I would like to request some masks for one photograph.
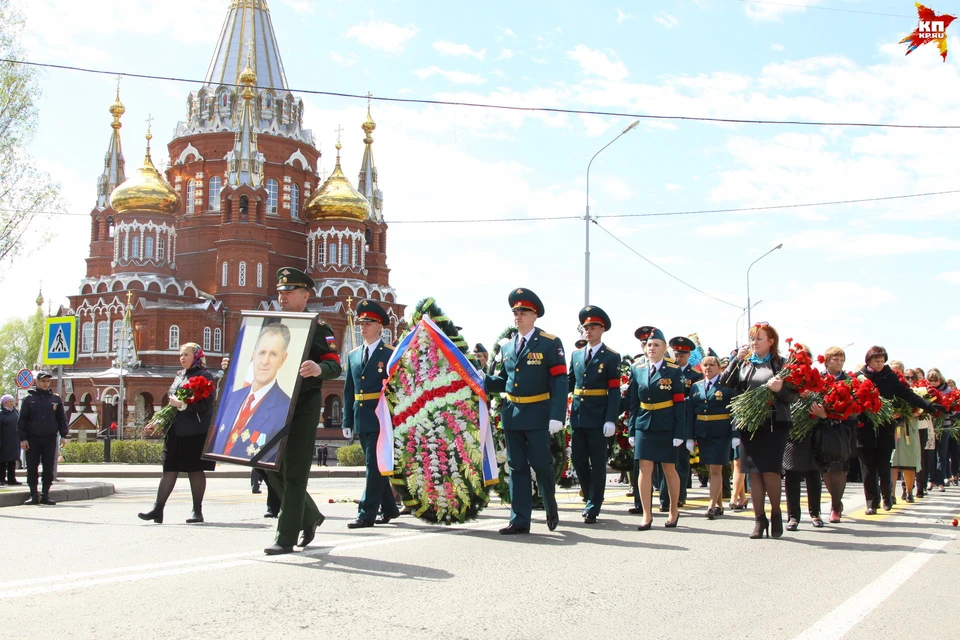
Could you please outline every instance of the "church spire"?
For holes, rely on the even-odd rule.
[[[365,134],[364,142],[365,146],[358,183],[358,191],[370,202],[370,217],[375,222],[382,222],[383,218],[382,205],[382,193],[378,186],[378,179],[376,166],[374,162],[372,148],[373,141],[372,134],[376,127],[370,113],[370,99],[373,95],[368,92],[367,119],[361,126]]]
[[[110,106],[109,111],[113,117],[111,125],[113,129],[107,151],[105,155],[104,170],[102,174],[98,179],[98,187],[97,208],[102,210],[109,206],[110,196],[113,190],[125,180],[124,161],[121,144],[120,133],[121,124],[120,119],[125,112],[125,108],[119,98],[119,80],[118,78],[116,97],[114,103]]]
[[[215,86],[232,83],[243,67],[245,60],[259,78],[263,88],[271,88],[278,92],[289,90],[268,6],[266,0],[231,0],[216,48],[205,77],[205,84]],[[244,48],[249,40],[255,44],[251,62],[248,48],[245,56]]]
[[[228,170],[228,185],[234,187],[246,185],[256,189],[260,187],[263,181],[263,171],[264,157],[257,147],[255,92],[253,88],[258,82],[257,76],[251,65],[253,44],[251,40],[248,47],[247,64],[238,77],[238,82],[241,86],[240,95],[243,101],[238,116],[238,126],[233,150],[227,154]]]

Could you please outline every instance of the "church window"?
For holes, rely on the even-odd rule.
[[[393,334],[391,330],[384,328],[382,332],[382,339],[385,344],[391,344],[393,341]]]
[[[203,333],[203,350],[207,351],[211,350],[211,340],[212,332],[210,327],[205,327]]]
[[[188,180],[187,184],[186,193],[187,193],[186,200],[186,212],[190,214],[194,213],[195,209],[194,201],[195,195],[195,184],[194,180]]]
[[[290,195],[291,217],[295,219],[299,218],[300,188],[299,185],[294,182],[291,186],[291,190]]]
[[[220,193],[222,188],[222,182],[220,176],[214,176],[209,180],[208,193],[209,203],[207,208],[211,211],[219,211],[221,207]]]
[[[93,352],[94,342],[94,322],[85,322],[82,327],[82,345],[81,347],[82,351],[88,353]]]
[[[136,260],[141,257],[140,250],[140,239],[139,235],[133,235],[131,243],[131,255],[132,259]]]
[[[224,91],[220,93],[220,105],[225,108],[228,107],[228,95],[226,91]]]
[[[226,287],[228,284],[228,264],[225,260],[222,265],[222,286]]]
[[[341,405],[339,399],[335,398],[331,404],[331,418],[334,423],[340,422],[341,417]]]
[[[350,264],[350,245],[347,243],[342,243],[341,248],[342,251],[341,262],[342,265],[347,266]]]
[[[327,258],[330,264],[337,264],[338,260],[338,253],[336,244],[332,243],[328,246]]]
[[[238,273],[238,286],[242,287],[246,286],[246,262],[242,260],[239,264]]]
[[[180,331],[178,325],[171,325],[169,332],[169,349],[174,350],[179,349],[180,343]]]
[[[97,327],[97,352],[106,353],[109,349],[109,324],[105,321],[99,321]]]
[[[257,287],[262,289],[263,283],[263,264],[258,262],[257,269]]]
[[[165,240],[162,236],[157,239],[157,260],[163,261],[165,257]]]
[[[114,220],[112,216],[107,217],[107,238],[113,238],[114,234]]]
[[[154,238],[150,236],[147,236],[144,241],[144,255],[146,259],[153,259],[154,255]]]
[[[322,240],[318,247],[318,254],[317,258],[318,264],[322,265],[326,265],[326,249],[325,245]]]
[[[267,213],[272,214],[277,214],[278,194],[278,182],[274,179],[268,179],[266,184],[267,196]]]
[[[113,336],[112,334],[113,349],[116,350],[120,347],[120,343],[122,332],[123,324],[123,320],[115,320],[113,323]]]
[[[220,352],[222,348],[222,333],[220,328],[216,328],[213,333],[213,352]]]

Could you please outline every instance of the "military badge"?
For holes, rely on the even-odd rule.
[[[241,438],[242,442],[246,443],[250,438],[251,434],[249,430],[245,429],[241,434]]]
[[[598,372],[602,372],[604,367],[604,363],[600,363],[598,367]]]
[[[661,390],[672,390],[672,380],[669,378],[664,378],[659,381],[659,386]]]
[[[284,276],[290,275],[290,271],[287,269],[285,269],[280,273]]]
[[[246,452],[248,456],[252,457],[260,450],[257,446],[252,443],[247,447]]]
[[[714,393],[714,398],[719,401],[719,400],[723,400],[723,393],[719,390]]]

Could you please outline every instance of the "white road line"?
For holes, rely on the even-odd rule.
[[[839,640],[899,588],[942,548],[955,539],[953,535],[934,535],[918,546],[875,580],[866,586],[795,638],[795,640]]]
[[[0,583],[0,600],[127,582],[205,571],[226,569],[266,562],[285,564],[301,564],[314,561],[317,556],[338,555],[352,550],[410,541],[416,541],[443,535],[452,535],[473,531],[503,527],[503,522],[489,523],[477,523],[439,530],[418,532],[401,532],[361,541],[354,537],[326,541],[297,554],[274,556],[264,556],[262,551],[256,551],[196,558],[185,560],[114,568],[11,581]]]

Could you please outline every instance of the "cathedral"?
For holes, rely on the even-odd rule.
[[[71,309],[61,309],[61,315],[76,315],[79,336],[76,364],[65,370],[67,411],[84,415],[102,429],[115,422],[131,427],[141,426],[168,401],[166,393],[178,368],[179,345],[195,341],[206,351],[208,367],[217,370],[222,356],[230,352],[243,310],[277,310],[275,272],[285,265],[305,270],[317,284],[307,308],[332,326],[344,355],[361,342],[351,309],[364,297],[380,302],[390,315],[383,338],[390,343],[403,328],[404,310],[388,280],[387,229],[372,147],[375,124],[369,110],[362,125],[364,152],[355,189],[340,164],[340,139],[333,173],[323,181],[317,166],[321,155],[311,130],[304,128],[302,100],[290,93],[266,0],[232,0],[202,85],[187,96],[184,116],[167,147],[168,167],[163,175],[156,167],[148,128],[142,164],[128,175],[121,146],[121,119],[125,110],[118,93],[109,110],[112,129],[91,220],[90,253],[78,294],[70,297]],[[324,383],[324,410],[318,438],[340,437],[343,378]]]

